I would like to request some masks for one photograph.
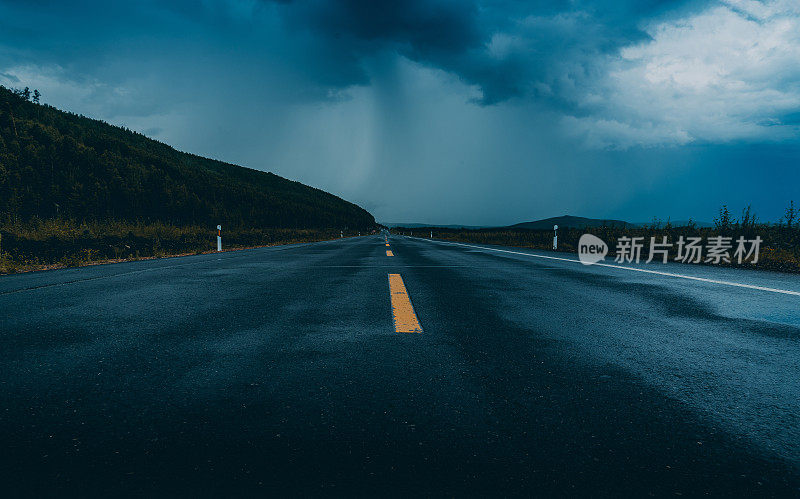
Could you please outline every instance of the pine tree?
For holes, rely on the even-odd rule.
[[[788,228],[792,228],[796,220],[798,215],[798,211],[793,201],[790,202],[785,212],[785,217],[786,223]]]
[[[719,216],[716,218],[714,220],[715,227],[719,230],[726,230],[730,229],[732,225],[732,221],[731,214],[726,204],[719,209]]]

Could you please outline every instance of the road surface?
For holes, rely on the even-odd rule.
[[[0,277],[0,423],[2,487],[10,494],[189,495],[309,494],[314,495],[631,495],[800,495],[800,280],[795,276],[704,267],[651,264],[647,268],[710,281],[577,264],[573,255],[395,237],[371,236],[315,243]]]

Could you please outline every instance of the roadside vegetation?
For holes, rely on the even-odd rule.
[[[0,274],[27,271],[80,266],[127,260],[133,260],[212,252],[216,250],[216,232],[213,228],[197,226],[177,226],[159,223],[141,224],[116,221],[80,223],[74,221],[57,219],[41,220],[36,219],[26,223],[7,224],[0,227]],[[223,230],[223,250],[329,240],[340,237],[340,231],[332,229],[293,229],[279,228]],[[358,234],[353,230],[343,231],[345,237]]]
[[[59,110],[40,102],[42,96],[37,90],[0,88],[0,273],[94,263],[100,261],[157,257],[208,251],[216,248],[216,225],[223,225],[225,249],[339,238],[340,229],[351,235],[370,230],[376,225],[373,216],[361,207],[321,190],[268,173],[189,154],[125,128]]]
[[[610,257],[616,256],[617,240],[622,237],[644,237],[644,245],[642,261],[646,260],[651,237],[656,237],[657,242],[666,235],[668,242],[676,243],[680,237],[701,237],[704,243],[711,237],[721,236],[736,239],[742,235],[750,241],[758,236],[762,239],[758,262],[754,264],[749,262],[722,264],[729,266],[796,273],[800,272],[800,212],[794,202],[790,202],[783,217],[776,223],[760,223],[750,207],[745,208],[739,217],[735,217],[726,206],[721,207],[712,227],[699,227],[690,221],[684,226],[674,226],[668,221],[654,220],[651,224],[641,227],[606,226],[581,228],[558,228],[558,252],[577,253],[579,237],[586,233],[594,234],[607,243]],[[429,228],[419,227],[411,228],[395,227],[393,233],[413,233],[425,237],[433,230],[434,238],[468,243],[512,246],[552,251],[553,230],[541,230],[498,228],[468,230],[464,229]],[[677,257],[677,246],[673,245],[670,251],[670,261]]]

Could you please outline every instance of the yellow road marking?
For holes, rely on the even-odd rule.
[[[402,278],[400,274],[389,274],[388,276],[392,310],[394,319],[395,329],[397,333],[423,333],[422,329],[418,321]]]
[[[386,256],[392,257],[393,256],[394,256],[392,251],[390,250],[386,250]]]

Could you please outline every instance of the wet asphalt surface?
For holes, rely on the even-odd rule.
[[[387,257],[382,237],[371,237],[0,277],[0,481],[8,496],[87,496],[400,495],[687,496],[800,496],[800,297],[400,237],[390,237],[394,257]],[[401,273],[424,334],[395,334],[387,284],[387,273]],[[800,291],[797,276],[675,265],[668,270]]]

